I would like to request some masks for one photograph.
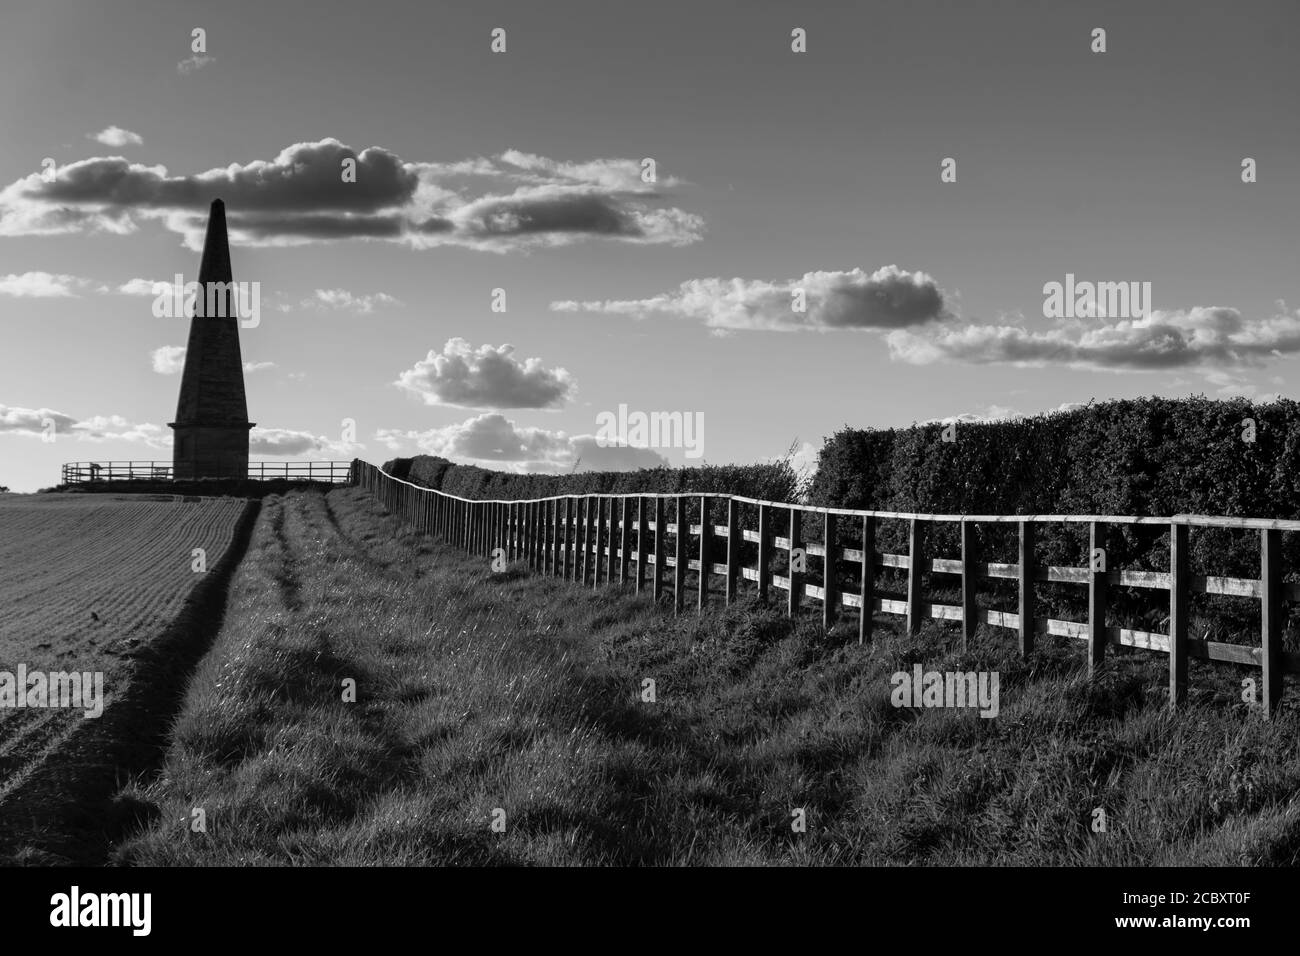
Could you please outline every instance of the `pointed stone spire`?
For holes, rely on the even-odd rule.
[[[248,420],[239,337],[239,321],[228,242],[224,203],[218,198],[211,204],[198,280],[199,289],[189,333],[176,419],[170,426],[174,431],[174,474],[177,479],[211,477],[246,477],[249,452],[249,430],[254,426]]]

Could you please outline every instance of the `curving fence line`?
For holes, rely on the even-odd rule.
[[[712,576],[723,578],[725,603],[736,601],[741,580],[753,581],[762,600],[782,590],[788,614],[796,613],[805,598],[820,602],[824,626],[834,624],[844,608],[857,609],[859,643],[871,637],[873,611],[902,616],[913,634],[928,617],[961,622],[964,647],[982,623],[1015,631],[1022,655],[1029,654],[1039,633],[1086,640],[1090,674],[1104,659],[1109,644],[1168,654],[1170,703],[1175,709],[1187,699],[1189,658],[1226,662],[1260,668],[1264,715],[1274,715],[1282,698],[1285,673],[1300,673],[1300,654],[1283,652],[1283,600],[1300,600],[1300,582],[1283,583],[1280,534],[1300,530],[1300,521],[1185,515],[1158,517],[1066,515],[939,515],[841,509],[769,501],[716,493],[562,495],[528,500],[481,500],[461,498],[395,478],[366,461],[353,461],[351,479],[418,530],[476,554],[526,561],[531,569],[582,584],[631,583],[659,599],[669,578],[676,612],[687,606],[687,571],[695,571],[696,608],[705,608]],[[1034,556],[1039,533],[1056,524],[1087,524],[1090,554],[1095,554],[1109,525],[1159,525],[1169,529],[1171,558],[1168,572],[1041,565]],[[1257,530],[1260,536],[1260,577],[1244,578],[1191,575],[1189,568],[1189,533],[1194,527]],[[1194,639],[1188,634],[1190,595],[1195,592],[1258,599],[1261,609],[1260,646]],[[1105,625],[1109,591],[1114,586],[1163,590],[1169,593],[1168,634]],[[1037,581],[1087,587],[1087,620],[1081,623],[1037,616],[1034,587]],[[1015,564],[981,561],[975,549],[975,527],[987,524],[1015,524],[1019,559]],[[976,605],[976,584],[991,578],[1018,584],[1015,610],[981,608]],[[945,522],[959,528],[960,557],[947,559],[926,553],[926,529]],[[960,582],[961,604],[933,603],[923,594],[924,573],[952,575]],[[884,521],[905,523],[908,545],[906,555],[877,551],[877,527]],[[881,567],[907,572],[904,601],[876,594],[876,573]],[[822,585],[807,583],[809,558],[820,559]],[[756,566],[741,566],[742,544],[757,544]],[[757,511],[757,527],[742,526],[741,505]],[[853,587],[844,586],[842,564],[858,565]],[[725,507],[726,523],[709,522],[710,511]],[[783,552],[786,574],[775,573],[773,558]],[[702,521],[690,524],[688,509],[697,504]],[[821,541],[805,538],[810,529]]]

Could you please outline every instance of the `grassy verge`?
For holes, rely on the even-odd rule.
[[[1080,644],[1047,644],[1022,663],[1004,632],[984,634],[963,654],[954,629],[935,625],[912,639],[881,623],[877,640],[858,647],[853,622],[826,635],[813,617],[792,620],[752,602],[680,619],[627,591],[582,589],[514,568],[503,573],[406,531],[356,488],[267,498],[247,558],[235,577],[223,631],[194,679],[161,777],[122,794],[148,821],[116,850],[117,862],[149,864],[764,864],[1295,864],[1300,858],[1300,721],[1294,708],[1267,724],[1240,704],[1241,669],[1193,662],[1193,706],[1176,717],[1165,711],[1163,658],[1124,654],[1096,681],[1086,680]],[[999,672],[1000,713],[988,720],[967,709],[908,709],[891,706],[891,675],[920,663],[926,670]],[[193,832],[194,808],[203,809],[207,832]],[[356,703],[341,699],[348,679],[357,681]],[[806,833],[793,830],[796,809],[805,810]],[[655,703],[642,700],[646,679],[655,681]]]

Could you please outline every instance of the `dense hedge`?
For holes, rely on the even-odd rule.
[[[883,430],[844,429],[825,441],[811,491],[814,503],[885,510],[960,513],[1081,513],[1160,516],[1187,513],[1300,518],[1300,404],[1289,400],[1265,402],[1146,398],[1093,404],[1075,410],[1010,421],[957,424],[955,442],[941,441],[942,424]],[[1243,441],[1243,420],[1255,421],[1255,442]]]
[[[668,467],[614,472],[584,472],[563,475],[510,473],[456,464],[435,456],[393,459],[383,465],[385,472],[414,483],[466,498],[522,499],[588,493],[622,494],[643,492],[674,493],[689,491],[727,493],[788,503],[797,500],[802,489],[798,474],[788,461],[755,465],[715,465],[676,469]]]
[[[1169,399],[1151,398],[1093,403],[1074,410],[1009,421],[957,424],[954,442],[942,441],[943,424],[880,430],[843,429],[825,441],[809,494],[814,504],[904,512],[1171,516],[1179,513],[1300,519],[1300,404],[1289,400],[1255,403],[1247,400]],[[1258,532],[1198,528],[1191,535],[1194,572],[1259,577]],[[1168,530],[1158,526],[1111,526],[1103,542],[1113,567],[1168,569]],[[1050,528],[1039,557],[1051,564],[1080,566],[1085,563],[1085,525]],[[997,529],[983,529],[998,560],[1015,560],[1009,525],[999,537]],[[1300,570],[1300,535],[1283,535],[1284,570],[1290,579]],[[1195,600],[1216,606],[1236,602],[1242,614],[1258,616],[1258,603],[1200,598]],[[944,530],[935,551],[955,556],[952,528]],[[887,547],[901,547],[900,528],[886,529]],[[1254,442],[1243,440],[1247,419],[1254,423]]]

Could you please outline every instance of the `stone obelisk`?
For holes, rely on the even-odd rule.
[[[248,419],[239,336],[239,322],[228,242],[224,203],[218,198],[211,205],[198,279],[198,289],[189,334],[176,418],[169,426],[174,430],[173,476],[177,479],[212,478],[247,478],[249,455],[249,430],[254,426]]]

